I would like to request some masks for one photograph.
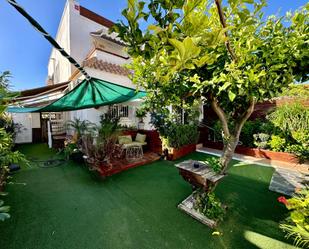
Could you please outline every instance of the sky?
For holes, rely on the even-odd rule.
[[[8,4],[6,0],[0,0],[0,72],[8,70],[12,73],[11,84],[13,90],[21,90],[44,86],[46,85],[47,67],[49,56],[51,52],[51,46],[13,7]],[[55,37],[61,17],[66,0],[16,0],[24,9],[42,25],[45,30]],[[113,21],[122,19],[121,13],[122,9],[126,7],[126,0],[79,0],[79,4]],[[266,15],[277,14],[282,14],[290,10],[294,10],[306,4],[307,0],[268,0],[268,6],[265,10]]]

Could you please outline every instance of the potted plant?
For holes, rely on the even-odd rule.
[[[198,140],[199,133],[196,125],[192,124],[177,124],[173,123],[169,125],[168,130],[161,135],[161,138],[163,149],[167,149],[167,160],[175,160],[181,157],[193,152],[196,148],[196,144]]]
[[[87,132],[93,129],[95,129],[95,124],[94,124],[87,120],[82,120],[78,118],[74,118],[74,120],[70,120],[66,122],[66,128],[74,131],[73,137],[73,141],[79,143],[79,139],[80,140],[82,135]]]
[[[67,161],[68,160],[73,160],[74,162],[81,163],[83,162],[83,154],[78,147],[77,143],[73,141],[66,141],[65,144],[65,146],[63,150],[64,155]]]
[[[136,117],[139,118],[138,129],[143,130],[145,125],[144,122],[144,120],[143,120],[145,117],[147,113],[147,110],[143,108],[140,108],[136,110]]]

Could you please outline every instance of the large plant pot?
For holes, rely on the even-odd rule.
[[[190,144],[188,145],[183,146],[180,148],[169,148],[168,153],[167,159],[170,160],[176,160],[195,151],[196,149],[196,144]]]

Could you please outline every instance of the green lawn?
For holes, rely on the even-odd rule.
[[[69,163],[64,166],[44,169],[38,167],[34,164],[29,168],[24,168],[15,175],[13,180],[15,184],[8,185],[9,196],[5,198],[6,203],[12,207],[11,212],[12,218],[0,224],[0,249],[14,248],[19,249],[56,249],[60,248],[71,249],[79,248],[84,249],[99,248],[110,249],[143,249],[150,248],[154,249],[169,248],[189,249],[198,248],[217,249],[226,248],[230,249],[249,248],[281,249],[294,247],[287,243],[278,227],[278,222],[283,219],[285,210],[276,200],[279,195],[269,191],[268,186],[274,169],[255,165],[246,165],[235,161],[228,175],[217,188],[216,192],[223,202],[229,206],[225,220],[217,228],[223,235],[212,235],[213,231],[177,209],[177,204],[191,193],[191,188],[179,175],[172,162],[159,161],[152,164],[129,170],[102,181],[81,165]],[[46,159],[54,155],[45,145],[25,145],[20,148],[28,157]],[[185,158],[205,159],[207,155],[199,153],[194,153]]]

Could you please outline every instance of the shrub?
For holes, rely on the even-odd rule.
[[[63,150],[64,155],[67,161],[68,159],[69,161],[70,156],[76,151],[78,151],[78,147],[77,143],[73,142],[69,142],[65,143],[65,146]]]
[[[270,146],[271,150],[276,151],[284,151],[285,149],[286,143],[286,139],[281,137],[277,135],[272,135],[270,141],[268,142]]]
[[[305,98],[303,99],[309,98],[309,85],[307,84],[293,84],[288,87],[284,88],[280,96],[294,97],[301,98]]]
[[[291,134],[292,138],[301,144],[305,145],[305,146],[307,145],[308,147],[309,141],[309,130],[299,130],[297,131],[292,131]]]
[[[208,193],[202,190],[198,190],[193,193],[193,195],[195,200],[194,205],[194,209],[203,214],[208,218],[210,219],[219,220],[223,220],[224,212],[224,208],[223,208],[221,203],[217,198],[213,192]]]
[[[95,125],[89,121],[87,120],[82,120],[78,118],[74,118],[74,120],[70,120],[66,122],[66,128],[68,129],[72,129],[75,133],[74,135],[76,140],[79,141],[82,135],[93,129],[94,129]]]
[[[247,147],[257,147],[255,143],[254,134],[264,133],[269,135],[277,132],[278,129],[270,122],[266,120],[263,120],[257,119],[255,120],[249,120],[245,123],[241,132],[239,140],[241,144]],[[222,139],[222,128],[221,123],[218,121],[214,124],[213,128],[215,131],[217,141]]]
[[[240,139],[240,140],[242,143],[242,145],[250,147],[254,147],[254,141],[253,134],[259,133],[260,131],[261,123],[262,123],[261,121],[257,119],[258,120],[252,121],[250,120],[245,123],[241,132]]]
[[[309,149],[307,145],[305,148],[305,146],[298,144],[294,144],[287,146],[287,147],[286,151],[295,154],[297,156],[300,163],[304,163],[305,161],[309,159]]]
[[[8,212],[9,212],[10,208],[9,206],[4,206],[4,201],[2,200],[0,200],[0,221],[4,221],[6,219],[10,218],[10,216]],[[0,196],[4,196],[8,194],[7,193],[1,192],[0,191]]]
[[[210,158],[206,160],[205,159],[205,163],[211,167],[214,172],[219,173],[221,171],[222,165],[220,162],[220,158],[212,157]]]
[[[308,131],[309,129],[309,108],[304,106],[299,103],[296,103],[292,104],[288,104],[277,107],[275,111],[268,115],[268,119],[277,127],[284,131],[282,132],[305,130],[303,131]]]
[[[264,133],[253,134],[254,139],[254,143],[258,148],[262,149],[266,149],[268,144],[268,141],[270,136],[268,134]]]
[[[287,200],[283,197],[278,197],[278,201],[284,204],[289,211],[289,216],[285,219],[286,220],[279,225],[281,229],[286,232],[286,237],[290,237],[294,239],[296,246],[300,246],[308,248],[309,244],[309,188],[307,187],[294,195],[293,197]]]
[[[185,125],[175,124],[171,124],[168,128],[168,129],[165,133],[165,135],[161,135],[163,146],[163,147],[174,148],[179,148],[185,145],[197,143],[199,134],[198,130],[196,125],[184,124]]]

